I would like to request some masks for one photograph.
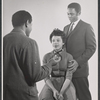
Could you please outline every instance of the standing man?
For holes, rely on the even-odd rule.
[[[3,87],[4,85],[3,92],[3,100],[38,100],[38,92],[36,86],[36,82],[37,82],[43,79],[51,73],[51,68],[50,68],[54,62],[52,59],[45,65],[44,66],[40,66],[40,61],[39,57],[38,48],[36,41],[28,37],[32,29],[32,17],[29,12],[22,10],[17,12],[12,16],[12,24],[14,28],[10,33],[5,36],[4,35],[3,42]]]
[[[64,31],[66,35],[66,42],[65,46],[68,53],[69,53],[73,56],[74,60],[73,66],[69,66],[71,71],[72,70],[75,71],[73,75],[73,80],[72,78],[73,84],[74,84],[76,89],[76,93],[78,100],[91,100],[91,95],[89,89],[89,85],[88,80],[89,70],[88,61],[92,56],[94,53],[96,49],[96,42],[94,33],[92,28],[91,25],[81,20],[79,17],[81,13],[81,8],[80,4],[76,3],[72,3],[68,5],[67,11],[68,17],[71,23],[68,25],[64,27]]]

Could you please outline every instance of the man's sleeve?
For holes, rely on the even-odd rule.
[[[47,65],[46,64],[48,61],[47,62],[48,58],[47,60],[48,56],[47,53],[43,58],[43,65]],[[48,75],[44,80],[46,83],[46,80],[50,79],[50,75]]]
[[[25,77],[28,82],[32,83],[37,82],[43,79],[49,75],[51,71],[51,66],[50,65],[46,66],[48,65],[41,66],[40,61],[38,49],[37,43],[34,41],[33,41],[28,44],[30,45],[27,45],[24,49],[22,53],[22,61],[24,66],[21,68],[23,68],[23,72]]]
[[[85,42],[86,48],[84,52],[81,56],[76,59],[76,61],[77,61],[79,65],[83,64],[83,63],[88,61],[94,53],[96,49],[96,43],[95,36],[93,31],[93,27],[92,29],[91,25],[87,25],[86,33],[85,36],[86,34],[85,38]]]

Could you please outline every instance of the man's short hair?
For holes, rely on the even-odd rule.
[[[55,36],[61,36],[63,43],[67,42],[66,41],[65,33],[62,31],[58,29],[54,29],[52,33],[50,35],[50,42],[52,42],[52,37]]]
[[[68,5],[68,8],[74,8],[78,14],[79,13],[81,12],[81,8],[80,4],[76,3],[72,3]]]
[[[22,25],[26,23],[28,20],[31,24],[32,20],[32,17],[30,13],[24,10],[21,10],[13,14],[12,19],[12,23],[13,27],[17,27]]]

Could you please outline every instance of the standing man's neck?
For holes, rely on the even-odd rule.
[[[80,19],[78,16],[77,20],[73,21],[76,22],[80,20]]]

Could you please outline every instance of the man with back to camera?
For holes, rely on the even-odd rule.
[[[38,51],[38,47],[36,41],[28,37],[32,29],[32,17],[29,12],[25,11],[24,9],[13,14],[12,19],[12,24],[14,28],[10,33],[5,36],[4,35],[3,42],[3,87],[3,100],[38,100],[38,92],[36,86],[36,82],[37,82],[43,79],[51,73],[52,67],[51,69],[52,64],[55,64],[54,60],[52,59],[45,65],[44,66],[40,66],[40,60]]]
[[[95,36],[93,30],[93,29],[90,24],[87,23],[81,20],[79,17],[81,13],[81,8],[80,4],[76,3],[72,3],[68,5],[67,10],[68,17],[71,23],[70,24],[65,26],[64,28],[64,32],[66,35],[66,42],[65,47],[68,53],[70,53],[73,57],[74,58],[73,65],[69,66],[69,69],[75,71],[73,75],[73,79],[72,80],[74,85],[76,89],[76,93],[78,100],[91,100],[91,95],[89,89],[89,85],[88,80],[89,70],[88,61],[92,56],[94,53],[96,49],[96,43]]]

